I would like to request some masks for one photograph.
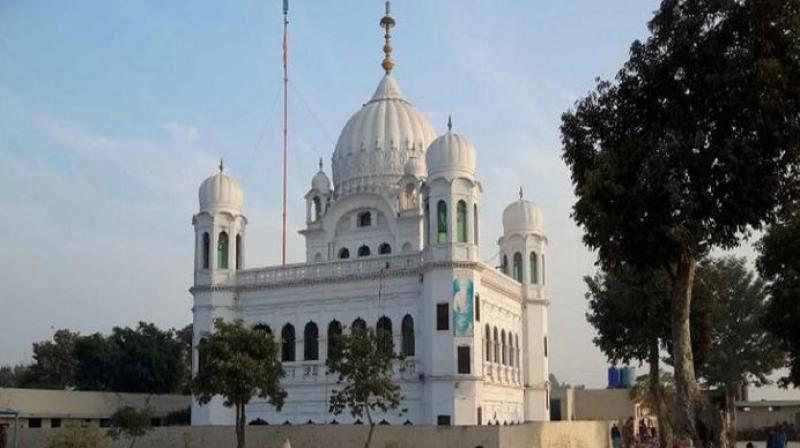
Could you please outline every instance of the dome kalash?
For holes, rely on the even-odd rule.
[[[436,136],[436,132],[429,120],[406,99],[396,81],[387,73],[383,78],[371,99],[348,120],[339,137],[332,159],[333,184],[337,195],[359,192],[379,192],[388,191],[395,187],[404,173],[404,167],[408,159],[413,156],[418,157],[422,162],[426,149]]]
[[[502,218],[504,233],[509,234],[519,232],[523,233],[532,232],[543,233],[543,219],[541,209],[533,202],[523,199],[520,192],[520,198],[508,206],[504,210]]]
[[[213,213],[219,211],[224,211],[231,212],[235,214],[241,211],[243,200],[243,190],[241,184],[235,179],[224,172],[224,167],[220,160],[219,172],[205,180],[201,185],[198,192],[200,210]]]

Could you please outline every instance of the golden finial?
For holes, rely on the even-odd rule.
[[[447,124],[448,131],[449,133],[452,129],[452,122],[451,115],[448,115],[448,119]]]
[[[380,24],[385,30],[385,42],[383,49],[385,56],[381,64],[387,75],[390,74],[394,66],[394,62],[391,56],[392,51],[391,42],[391,30],[395,25],[395,21],[391,15],[391,2],[386,0],[385,7],[385,16],[382,17]]]
[[[322,171],[323,169],[323,159],[321,156],[319,159],[319,170]]]
[[[519,197],[521,201],[523,198],[523,189],[520,185],[519,190]]]
[[[223,160],[224,159],[220,158],[219,168],[219,172],[222,173],[224,171],[224,167]]]

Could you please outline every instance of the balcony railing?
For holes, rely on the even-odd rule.
[[[237,286],[260,286],[278,284],[302,282],[352,275],[385,273],[418,268],[423,264],[421,254],[416,254],[376,256],[318,263],[306,263],[245,270],[237,272],[235,280]]]

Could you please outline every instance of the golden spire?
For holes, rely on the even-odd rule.
[[[386,0],[385,7],[385,16],[382,17],[380,24],[385,30],[385,42],[383,49],[385,56],[381,64],[387,75],[389,75],[394,67],[394,62],[391,56],[392,51],[391,42],[391,30],[395,25],[395,21],[391,15],[391,2]]]

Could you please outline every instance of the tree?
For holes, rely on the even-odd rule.
[[[329,402],[329,410],[338,416],[347,408],[355,419],[366,417],[370,427],[364,447],[369,448],[375,426],[371,412],[378,410],[386,412],[397,408],[403,398],[400,387],[393,379],[393,365],[395,361],[402,361],[403,356],[395,353],[393,348],[385,344],[383,337],[372,328],[360,329],[353,328],[348,334],[339,335],[334,353],[329,354],[326,364],[328,373],[338,375],[337,383],[341,388],[332,390]]]
[[[702,376],[710,387],[718,387],[725,393],[725,417],[722,430],[726,446],[732,446],[735,440],[734,427],[731,423],[734,413],[734,401],[744,386],[751,384],[759,386],[769,383],[768,375],[783,364],[784,358],[777,341],[762,325],[763,308],[766,301],[765,283],[757,278],[746,267],[744,258],[728,257],[705,260],[699,265],[695,282],[695,297],[711,305],[711,316],[715,324],[712,329],[711,346],[701,370]]]
[[[77,362],[74,355],[75,345],[79,337],[78,333],[63,329],[55,332],[52,341],[44,341],[33,344],[33,354],[34,362],[30,368],[30,376],[29,381],[33,386],[41,388],[56,388],[63,389],[75,386],[75,376],[77,368]]]
[[[253,396],[264,398],[278,410],[282,408],[286,394],[280,383],[284,373],[280,360],[279,345],[273,338],[272,334],[245,326],[241,320],[227,323],[218,318],[214,323],[215,332],[201,339],[198,348],[201,361],[199,369],[192,383],[193,393],[200,404],[207,404],[214,396],[221,395],[224,399],[224,405],[236,407],[236,436],[238,448],[244,448],[246,422],[245,407]]]
[[[768,299],[763,323],[766,329],[780,341],[782,347],[788,354],[789,373],[780,380],[783,387],[792,384],[796,387],[800,387],[800,318],[800,247],[800,213],[798,215],[769,227],[758,245],[760,255],[757,261],[757,267],[760,274],[767,282]]]
[[[76,389],[83,390],[113,391],[119,371],[124,368],[119,362],[119,347],[101,334],[96,333],[91,335],[79,337],[75,345],[75,356],[77,360],[77,368],[75,376]]]
[[[184,344],[177,338],[174,330],[161,330],[153,324],[140,322],[135,329],[127,327],[115,327],[108,338],[110,343],[116,346],[116,362],[119,367],[110,390],[139,393],[172,393],[181,391],[187,373]]]
[[[586,316],[588,321],[597,331],[597,336],[592,340],[611,361],[627,363],[634,361],[649,363],[649,374],[643,377],[650,380],[649,389],[646,395],[648,407],[656,414],[659,424],[659,441],[662,448],[672,447],[672,420],[669,416],[668,407],[673,403],[664,398],[662,385],[658,382],[661,377],[660,367],[660,350],[669,337],[669,323],[662,317],[668,314],[669,302],[669,288],[667,279],[659,271],[651,272],[636,271],[629,268],[619,268],[610,273],[600,272],[594,278],[588,277],[583,278],[589,288],[586,296],[589,301],[589,311]],[[644,387],[636,382],[639,388]]]
[[[639,268],[663,268],[671,281],[670,314],[678,409],[676,420],[680,438],[691,438],[699,445],[696,423],[700,399],[691,347],[690,313],[696,263],[711,249],[736,247],[741,237],[773,220],[787,202],[798,199],[797,173],[800,168],[800,59],[800,0],[664,0],[649,25],[650,35],[645,42],[633,42],[628,60],[612,82],[600,81],[595,89],[562,117],[563,156],[570,169],[577,200],[572,216],[584,230],[584,242],[597,252],[603,267],[626,263]]]
[[[107,434],[114,440],[125,438],[130,440],[129,448],[133,448],[137,440],[152,430],[152,424],[153,410],[148,406],[140,409],[130,406],[124,406],[116,411],[110,418],[110,428]]]
[[[109,447],[109,442],[104,431],[101,431],[97,425],[89,424],[84,425],[68,425],[56,432],[48,441],[46,448],[105,448]]]
[[[30,367],[23,364],[19,364],[12,366],[7,365],[5,366],[0,366],[0,387],[5,388],[18,388],[25,387],[26,384],[30,375]]]

